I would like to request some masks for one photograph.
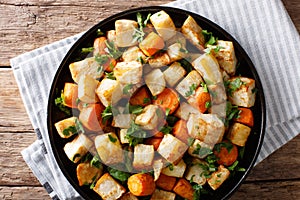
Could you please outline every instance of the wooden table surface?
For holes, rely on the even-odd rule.
[[[169,0],[123,0],[119,1],[115,0],[70,0],[66,1],[60,0],[0,0],[0,97],[0,198],[5,199],[50,199],[47,193],[34,176],[31,171],[23,160],[20,152],[25,148],[35,141],[36,137],[21,99],[18,88],[11,69],[9,65],[9,59],[26,52],[50,43],[78,33],[86,30],[100,20],[118,12],[131,8],[149,5],[160,5],[171,1]],[[300,135],[299,135],[255,167],[246,180],[231,199],[273,199],[288,200],[300,199]],[[300,29],[300,0],[282,0],[299,33]]]

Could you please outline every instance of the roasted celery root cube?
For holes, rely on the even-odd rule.
[[[215,84],[209,85],[207,86],[211,97],[211,105],[217,105],[223,103],[227,100],[226,88],[225,88],[223,83],[219,83],[221,84]]]
[[[157,181],[161,175],[161,172],[163,168],[164,164],[162,160],[163,159],[154,159],[153,164],[154,180],[155,181]]]
[[[163,72],[164,76],[164,77],[166,81],[169,86],[173,87],[183,78],[186,73],[185,69],[182,67],[180,63],[176,62],[174,62]]]
[[[84,75],[79,79],[78,86],[78,97],[80,100],[81,101],[85,103],[94,103],[99,102],[99,100],[95,92],[99,82],[92,77],[88,75]]]
[[[183,155],[186,151],[188,148],[188,146],[183,142],[178,139],[172,135],[171,134],[168,134],[164,135],[163,139],[160,144],[157,150],[157,152],[169,162],[173,164],[177,164],[181,159]]]
[[[130,141],[126,138],[127,132],[128,129],[120,129],[119,136],[119,137],[121,144],[128,144],[129,142]]]
[[[200,114],[199,110],[195,108],[189,104],[185,102],[183,102],[179,105],[181,106],[176,110],[175,115],[175,116],[184,120],[187,121],[189,117],[189,115],[193,113],[194,114]]]
[[[229,94],[229,99],[232,104],[235,105],[243,107],[250,107],[254,106],[255,102],[256,95],[255,88],[255,80],[249,78],[243,77],[236,77],[229,79],[230,84],[229,85],[229,92],[230,90],[231,94]]]
[[[58,122],[54,124],[59,135],[63,138],[68,138],[77,133],[77,130],[75,124],[76,120],[78,120],[77,117],[71,117],[66,119],[65,119]]]
[[[98,154],[104,164],[109,165],[121,163],[123,163],[124,159],[123,151],[120,143],[118,137],[114,134],[116,133],[110,132],[112,133],[101,134],[103,135],[98,135],[95,139],[95,145]]]
[[[192,163],[193,164],[189,166],[186,173],[185,174],[185,178],[191,182],[192,182],[196,183],[200,185],[204,185],[206,183],[206,179],[205,175],[207,175],[208,174],[204,174],[207,172],[208,164],[204,161],[196,159],[193,159]]]
[[[171,62],[168,54],[166,53],[157,53],[153,58],[149,58],[148,61],[149,65],[154,68],[159,68],[167,65]]]
[[[205,39],[203,34],[202,33],[202,29],[193,18],[194,17],[189,16],[188,17],[185,21],[181,29],[182,32],[185,37],[194,45],[195,45],[198,49],[203,50],[205,45]]]
[[[245,146],[247,139],[251,132],[251,128],[245,125],[238,123],[234,123],[230,129],[228,134],[227,137],[232,143],[237,145],[240,146]]]
[[[73,108],[77,108],[77,102],[76,102],[78,98],[78,85],[74,83],[70,83],[66,82],[64,86],[63,94],[64,100],[63,102],[65,106]]]
[[[174,194],[174,193],[162,190],[156,189],[152,195],[150,200],[175,200],[176,194]]]
[[[93,145],[92,141],[89,138],[82,134],[79,134],[73,141],[69,142],[64,146],[64,150],[67,156],[72,162],[77,163],[82,157],[86,155],[88,151]]]
[[[153,145],[149,145],[139,144],[134,147],[134,152],[133,167],[136,169],[141,170],[146,169],[144,170],[149,169],[152,167],[152,163],[154,158],[154,150]]]
[[[119,115],[114,115],[113,117],[112,126],[115,127],[126,129],[130,128],[130,126],[131,122],[135,119],[135,115],[131,114],[117,114]]]
[[[80,61],[76,62],[70,64],[69,67],[72,77],[72,78],[77,84],[81,76],[86,75],[88,75],[95,79],[100,78],[103,74],[103,70],[98,71],[101,69],[99,64],[95,59],[94,57],[90,57]]]
[[[166,41],[165,40],[166,47],[168,47],[176,43],[180,43],[183,47],[186,47],[186,39],[184,35],[180,32],[176,32],[176,34],[171,38]],[[179,29],[178,31],[180,31]]]
[[[77,166],[76,171],[78,181],[80,186],[85,185],[93,184],[91,183],[99,179],[102,174],[103,170],[103,168],[102,166],[98,168],[90,164],[90,162],[84,162],[86,163],[81,163]]]
[[[213,114],[200,114],[198,115],[194,114],[190,114],[187,124],[188,131],[191,137],[198,139],[209,145],[213,145],[221,141],[223,137],[225,130],[225,126],[223,122],[219,119],[217,115]]]
[[[127,62],[134,61],[138,61],[138,59],[142,59],[144,61],[146,60],[146,56],[145,55],[141,50],[139,47],[135,46],[128,48],[124,53],[123,51],[122,58],[124,62]]]
[[[212,152],[213,146],[214,145],[210,145],[203,142],[197,139],[195,139],[192,145],[189,147],[188,152],[191,156],[196,157],[202,159],[204,158]]]
[[[138,198],[131,193],[129,192],[125,194],[119,199],[122,200],[138,200]]]
[[[159,106],[150,104],[143,109],[142,113],[137,116],[135,120],[135,123],[141,126],[141,128],[145,129],[146,130],[152,130],[158,126],[161,122],[159,121],[162,120],[160,114],[163,115],[161,110]]]
[[[167,48],[167,52],[170,58],[171,63],[172,62],[177,61],[181,59],[186,57],[188,52],[184,46],[182,44],[178,43],[175,43],[171,45]]]
[[[209,47],[212,48],[218,48],[220,49],[216,52],[217,51],[211,51],[218,61],[219,64],[221,68],[231,75],[231,76],[235,74],[236,70],[237,59],[236,58],[233,43],[230,41],[228,41],[218,40],[217,45],[211,46]]]
[[[102,104],[98,103],[100,104],[90,104],[87,106],[82,108],[82,109],[79,115],[79,120],[86,129],[93,131],[102,131],[103,126],[101,114],[104,110],[105,108]]]
[[[139,45],[140,49],[142,50],[145,55],[150,56],[154,55],[156,52],[164,48],[165,44],[164,45],[164,41],[160,36],[153,32],[149,33]]]
[[[105,78],[99,84],[95,91],[98,97],[104,106],[106,107],[113,104],[117,103],[122,97],[122,90],[119,81]]]
[[[187,98],[194,93],[194,90],[199,86],[201,82],[203,82],[202,78],[199,73],[195,70],[193,70],[183,79],[182,79],[176,87],[177,92],[179,92],[183,97]]]
[[[215,84],[219,83],[223,83],[223,79],[220,68],[218,62],[214,56],[210,54],[206,53],[205,53],[198,58],[192,62],[192,64],[194,67],[200,74],[203,78],[207,85]]]
[[[164,74],[162,73],[160,69],[155,69],[150,72],[150,73],[145,76],[145,82],[149,89],[152,95],[155,96],[159,94],[165,89],[166,83],[164,78]]]
[[[230,175],[230,171],[222,165],[221,164],[218,168],[218,170],[212,174],[210,178],[208,179],[208,183],[210,187],[214,190],[218,189],[229,176]]]
[[[163,168],[161,173],[168,176],[182,178],[186,169],[186,165],[184,161],[181,159],[179,163],[175,165],[171,164],[168,166],[164,168]]]
[[[100,178],[97,182],[93,190],[100,195],[103,200],[112,200],[119,199],[126,191],[126,189],[120,184],[111,177],[109,173],[105,173],[104,175],[100,177]]]
[[[116,39],[116,45],[119,47],[126,47],[133,46],[137,44],[137,42],[134,38],[135,29],[138,28],[138,24],[136,21],[132,20],[124,19],[120,19],[122,20],[117,20],[115,21]]]
[[[115,67],[113,71],[114,73],[114,75],[119,82],[124,85],[129,84],[136,84],[141,82],[142,78],[143,70],[142,65],[140,62],[136,61],[132,61],[128,62],[118,62]]]
[[[167,40],[173,37],[176,33],[176,28],[173,21],[169,15],[164,11],[160,11],[158,12],[153,14],[150,18],[150,20],[154,27],[158,33],[163,39],[163,40]]]

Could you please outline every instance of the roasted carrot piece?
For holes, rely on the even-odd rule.
[[[190,138],[190,137],[188,133],[187,124],[186,126],[186,121],[181,119],[182,120],[178,120],[175,124],[173,128],[173,134],[175,137],[179,139],[183,142],[187,144],[188,144],[188,138]]]
[[[193,200],[193,195],[194,191],[191,184],[186,179],[182,178],[178,180],[178,181],[173,189],[174,192],[180,196],[184,198],[189,200]]]
[[[190,96],[188,100],[189,104],[196,108],[202,113],[206,112],[207,108],[208,110],[207,102],[210,102],[210,94],[202,87],[198,87],[196,90],[194,95]]]
[[[96,104],[90,104],[85,107],[83,107],[79,115],[79,119],[80,121],[83,125],[85,127],[89,130],[94,131],[101,131],[104,125],[103,125],[102,121],[102,117],[101,115],[105,108],[102,104],[98,103]]]
[[[129,177],[128,180],[127,185],[128,183],[128,187],[131,193],[136,196],[146,196],[151,195],[154,191],[156,186],[153,178],[151,175],[145,173],[143,174],[135,174]]]
[[[237,159],[238,155],[238,150],[237,146],[228,141],[223,141],[223,142],[216,144],[214,148],[214,153],[217,158],[217,163],[220,165],[229,166],[233,164]]]
[[[153,104],[158,105],[164,109],[166,111],[168,108],[169,110],[169,114],[172,114],[178,107],[180,102],[179,100],[179,96],[175,90],[169,88],[165,88],[157,97],[153,102]]]
[[[171,191],[174,187],[176,182],[176,177],[173,177],[162,174],[160,174],[159,178],[155,181],[156,185],[162,189],[163,189],[167,191]]]
[[[78,98],[78,85],[74,83],[67,83],[69,82],[65,83],[63,92],[64,100],[64,105],[68,107],[75,108],[77,107],[76,101]]]
[[[103,65],[105,71],[110,72],[112,72],[117,62],[114,58],[109,58],[107,62]]]
[[[94,40],[94,44],[93,45],[94,49],[93,54],[96,55],[106,54],[105,50],[106,46],[105,42],[107,39],[107,38],[102,36],[102,37],[97,38]]]
[[[150,132],[153,137],[161,138],[164,137],[164,133],[163,133],[158,130],[157,129],[157,128],[154,129],[150,131]]]
[[[145,106],[150,104],[151,102],[151,100],[150,95],[148,89],[146,87],[142,87],[138,89],[132,96],[129,101],[131,105],[138,105]]]
[[[234,118],[234,121],[237,122],[241,123],[250,127],[253,127],[254,123],[254,119],[253,114],[251,110],[252,109],[240,107],[237,109],[241,111],[238,118]]]
[[[155,151],[156,150],[157,150],[162,140],[162,138],[156,137],[150,137],[152,138],[148,138],[145,140],[145,144],[152,145],[153,145]]]

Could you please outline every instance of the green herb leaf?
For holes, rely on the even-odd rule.
[[[137,115],[141,113],[142,113],[143,109],[143,107],[139,105],[129,105],[129,112],[132,114],[137,114]]]
[[[233,145],[231,142],[219,142],[221,143],[217,143],[214,147],[214,151],[215,149],[219,154],[221,150],[221,148],[223,148],[223,147],[227,149],[228,153],[230,153],[234,146]]]
[[[78,97],[76,100],[76,105],[78,105],[81,101]]]
[[[188,53],[189,53],[187,49],[181,47],[179,50],[179,51],[187,54]]]
[[[81,49],[81,53],[86,53],[84,54],[89,53],[93,52],[94,48],[93,47],[89,47],[87,48],[83,48]]]
[[[234,92],[240,88],[241,86],[247,84],[240,79],[241,78],[237,78],[232,81],[229,80],[224,82],[224,85],[228,94],[228,95],[232,97],[233,93]]]
[[[136,146],[138,144],[143,142],[143,140],[147,135],[147,133],[143,130],[138,125],[133,122],[132,122],[129,129],[127,131],[127,135],[126,133],[125,139],[128,139],[129,143],[129,146]]]
[[[171,109],[170,108],[166,108],[166,116],[168,116],[170,112]]]
[[[107,120],[108,120],[113,117],[112,106],[110,105],[108,106],[107,106],[103,112],[101,114],[102,118],[102,122],[105,124]]]
[[[125,172],[121,171],[118,170],[110,167],[108,167],[108,171],[111,176],[118,180],[123,181],[121,182],[125,181],[131,176],[130,173]]]
[[[145,20],[141,13],[138,12],[136,15],[138,24],[139,25],[139,29],[135,29],[135,33],[134,33],[133,37],[136,41],[141,42],[143,39],[145,35],[145,33],[143,29],[145,28],[151,16],[151,14],[149,13],[146,18]]]
[[[206,30],[202,30],[202,34],[204,35],[205,42],[206,42],[205,46],[209,45],[213,45],[217,43],[218,38],[214,37],[212,33],[213,32],[209,32]]]
[[[95,155],[90,162],[91,165],[99,169],[101,169],[103,167],[101,163],[100,159],[98,155]]]
[[[171,163],[169,163],[168,167],[170,171],[173,171],[174,169],[174,165]]]
[[[209,155],[213,153],[211,149],[205,147],[201,147],[201,146],[202,145],[198,144],[197,143],[196,148],[192,153],[192,154],[199,155],[201,157],[203,157]]]
[[[105,34],[100,30],[102,29],[97,29],[97,31],[96,32],[98,36],[101,36]]]
[[[205,104],[205,108],[209,109],[211,106],[211,101],[207,101]]]
[[[74,155],[72,159],[73,162],[75,162],[76,158],[79,157],[80,159],[81,155],[78,153]]]
[[[169,126],[164,126],[160,129],[160,133],[161,132],[164,134],[170,134],[173,128]]]
[[[202,88],[203,86],[203,91],[206,92],[208,92],[208,88],[206,83],[202,82],[200,84]]]
[[[124,88],[123,89],[123,94],[129,95],[129,91],[133,88],[133,84],[126,84]]]
[[[151,99],[149,98],[144,98],[143,101],[144,104],[150,103],[151,101]]]
[[[197,85],[193,83],[189,88],[189,92],[188,90],[185,94],[186,97],[192,96],[190,95],[194,94],[195,91],[197,87]]]
[[[64,134],[62,135],[69,136],[71,134],[77,134],[77,131],[76,126],[70,126],[66,128],[65,128],[62,133]]]
[[[112,134],[108,134],[109,140],[113,143],[114,143],[118,140],[111,135]]]
[[[95,57],[95,61],[101,66],[107,62],[108,62],[109,58],[109,56],[107,55],[96,55]]]
[[[114,72],[109,72],[111,73],[105,72],[105,77],[112,80],[116,80],[116,77],[114,76]]]
[[[229,122],[234,119],[238,119],[240,116],[241,110],[238,109],[238,106],[234,106],[230,103],[232,102],[227,101],[226,104],[226,116],[225,121],[224,123],[227,128],[229,126]]]
[[[63,89],[61,92],[61,96],[56,98],[54,101],[55,105],[62,111],[69,116],[70,114],[71,116],[71,109],[65,106],[64,96],[63,93]]]
[[[106,40],[105,43],[108,49],[109,53],[109,54],[112,58],[117,59],[121,57],[123,53],[124,52],[119,51],[115,46],[113,41],[110,42]]]
[[[97,181],[97,174],[92,178],[92,182],[90,186],[90,189],[93,189],[94,188]]]
[[[228,170],[233,171],[234,171],[234,170],[238,164],[240,162],[236,161],[232,164],[232,165],[228,167]]]
[[[77,117],[75,120],[75,126],[78,134],[79,133],[84,133],[85,132],[83,127],[81,123]]]
[[[188,143],[188,146],[192,146],[195,140],[195,139],[190,137],[190,138],[187,139]]]

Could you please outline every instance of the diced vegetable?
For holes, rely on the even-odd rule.
[[[161,109],[160,110],[159,106],[150,104],[144,108],[142,113],[136,117],[135,122],[136,124],[142,126],[140,127],[146,130],[152,130],[162,123],[162,118]]]
[[[182,67],[180,63],[176,62],[174,62],[163,72],[164,76],[164,77],[166,81],[169,86],[173,87],[183,78],[186,73],[185,69]]]
[[[120,80],[120,83],[125,85],[128,84],[136,84],[141,82],[142,76],[142,66],[140,62],[136,61],[132,61],[130,62],[118,62],[115,67],[113,71],[114,71],[114,75],[119,82]]]
[[[154,54],[156,55],[148,59],[148,62],[150,66],[154,68],[158,68],[166,66],[171,63],[171,61],[169,55],[166,53],[156,53],[158,54]]]
[[[188,140],[190,137],[189,133],[188,135],[187,123],[186,121],[181,119],[182,120],[178,120],[175,124],[173,128],[173,135],[177,138],[179,139],[186,144],[188,144]]]
[[[136,169],[143,170],[150,169],[154,158],[154,150],[153,145],[152,145],[139,144],[134,147],[134,152],[133,167]]]
[[[175,185],[177,180],[176,181],[176,177],[169,176],[162,174],[161,173],[158,179],[157,179],[155,183],[156,183],[156,186],[164,190],[168,191],[172,191],[172,189],[173,189]]]
[[[164,191],[162,190],[156,189],[152,195],[150,200],[175,200],[176,196],[177,195],[171,192]]]
[[[153,32],[147,35],[147,36],[139,45],[140,48],[146,56],[151,56],[153,55],[160,50],[164,48],[165,44],[164,45],[164,41],[160,36]]]
[[[190,146],[188,150],[188,152],[191,156],[202,159],[209,155],[210,154],[212,154],[213,145],[209,144],[207,144],[197,139],[194,139]]]
[[[209,104],[211,99],[210,97],[210,93],[209,95],[208,90],[202,87],[198,87],[193,95],[189,96],[188,101],[189,104],[198,109],[201,113],[205,113],[208,108],[207,105],[208,102]]]
[[[179,101],[179,96],[176,92],[176,91],[170,88],[165,88],[161,93],[157,95],[157,97],[153,102],[154,105],[157,105],[164,109],[166,111],[168,108],[169,110],[168,114],[170,114],[170,115],[175,112],[175,111],[178,107],[180,102]]]
[[[169,162],[173,164],[174,164],[178,163],[187,149],[188,148],[186,144],[181,141],[170,134],[165,134],[162,141],[160,144],[158,150],[157,148],[157,152],[161,155]]]
[[[138,89],[130,98],[129,103],[132,105],[137,105],[146,106],[150,104],[151,102],[151,97],[147,88],[148,87],[142,87]]]
[[[132,20],[123,19],[121,20],[117,20],[115,21],[116,39],[116,45],[119,47],[126,47],[133,46],[137,44],[137,42],[134,38],[135,29],[138,28],[138,24],[136,21]]]
[[[183,178],[179,179],[178,181],[173,189],[174,192],[178,195],[184,198],[189,200],[193,200],[193,195],[194,191],[191,184],[185,179]]]
[[[145,140],[145,144],[152,145],[153,145],[155,152],[157,150],[162,140],[162,138],[154,137],[150,137],[152,138],[148,138]]]
[[[186,170],[186,166],[185,162],[181,159],[179,163],[175,165],[175,164],[170,163],[167,167],[163,168],[161,173],[168,176],[180,178],[183,177],[185,170]]]
[[[237,122],[241,123],[250,127],[253,127],[254,123],[254,117],[252,111],[248,108],[243,108],[241,107],[237,109],[241,111],[240,113],[239,111],[239,116],[236,118],[234,118],[234,121]]]
[[[185,175],[185,178],[191,182],[196,183],[200,185],[204,185],[206,182],[206,176],[208,175],[208,171],[207,173],[206,168],[208,168],[208,164],[204,161],[196,159],[194,159],[191,166],[189,166]]]
[[[102,175],[103,167],[98,168],[96,167],[95,167],[88,162],[84,162],[86,163],[81,163],[77,166],[76,170],[78,181],[80,186],[85,185],[87,185],[92,184],[92,183],[97,181],[100,177]]]
[[[78,99],[78,85],[73,83],[65,83],[63,92],[64,100],[64,105],[68,107],[75,108],[77,108],[77,104],[76,100]]]
[[[54,124],[59,135],[63,138],[68,138],[77,133],[78,133],[76,126],[76,120],[78,120],[78,118],[76,117],[71,117],[66,119],[65,119],[55,123],[56,124]]]
[[[218,168],[218,171],[214,172],[213,173],[211,176],[212,177],[208,179],[208,183],[213,190],[215,190],[220,187],[223,182],[229,177],[230,173],[230,171],[222,165],[221,164]]]
[[[107,165],[111,165],[121,163],[125,162],[124,161],[124,157],[122,148],[118,138],[115,134],[115,133],[110,132],[112,133],[101,134],[103,135],[98,135],[95,139],[95,146],[97,150],[97,152],[102,162]]]
[[[251,132],[251,128],[245,125],[238,123],[234,123],[230,129],[228,134],[227,137],[232,143],[237,145],[240,146],[245,146],[245,144]]]
[[[85,107],[83,107],[79,115],[79,120],[82,124],[85,127],[89,130],[94,131],[101,131],[104,125],[103,126],[101,114],[104,110],[105,108],[102,104],[98,104],[98,103],[96,104],[89,104]]]
[[[155,183],[153,178],[151,175],[144,173],[146,174],[135,174],[129,177],[128,182],[128,187],[131,193],[135,195],[136,196],[146,196],[150,195],[154,192],[155,188]]]
[[[179,92],[183,97],[187,98],[193,94],[198,86],[199,86],[201,82],[203,82],[202,78],[199,73],[195,70],[192,70],[183,80],[179,82],[179,83],[176,87],[177,92]]]
[[[153,96],[155,96],[161,93],[164,89],[166,85],[166,83],[164,77],[164,76],[160,69],[155,69],[145,76],[145,82],[150,91]]]
[[[187,39],[194,45],[199,49],[202,50],[204,49],[205,41],[205,39],[202,33],[202,29],[197,23],[191,16],[188,16],[188,17],[185,21],[181,29],[182,32]]]
[[[99,102],[99,100],[95,92],[99,82],[92,77],[88,75],[85,75],[81,76],[78,82],[78,97],[80,100],[81,101],[85,103],[94,103]]]
[[[120,184],[112,178],[109,174],[110,173],[105,173],[104,175],[100,177],[100,178],[93,189],[96,192],[100,195],[102,199],[107,200],[112,200],[120,198],[126,191],[126,189]]]
[[[223,142],[216,144],[214,148],[214,153],[217,158],[217,162],[219,165],[230,166],[237,160],[238,156],[238,149],[235,145],[230,142],[226,141],[223,141]]]
[[[106,78],[104,79],[103,79],[97,87],[95,91],[98,97],[104,106],[106,107],[113,104],[117,103],[122,97],[122,89],[120,84],[119,81]]]
[[[158,12],[153,14],[150,18],[150,20],[154,27],[158,33],[163,39],[163,40],[167,40],[174,36],[176,33],[175,29],[176,29],[173,21],[169,15],[164,11],[160,11]]]

